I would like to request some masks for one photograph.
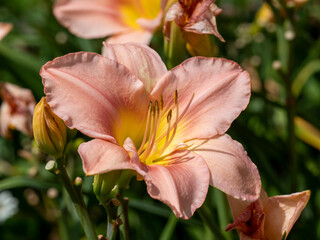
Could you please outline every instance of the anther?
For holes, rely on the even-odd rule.
[[[155,102],[155,109],[156,113],[159,113],[159,105],[157,99]]]
[[[176,106],[178,102],[178,92],[179,91],[175,90],[174,99]]]
[[[167,115],[167,122],[168,124],[171,120],[172,116],[172,110],[170,109]]]
[[[160,95],[160,102],[159,103],[161,112],[163,109],[163,104],[164,106],[163,97],[164,96]]]

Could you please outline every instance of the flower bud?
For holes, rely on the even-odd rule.
[[[93,187],[93,191],[97,198],[101,203],[105,202],[111,197],[110,194],[112,190],[116,184],[119,179],[121,172],[120,170],[115,170],[110,172],[102,174],[95,175],[94,178]]]
[[[44,96],[36,106],[34,111],[33,120],[33,125],[34,137],[37,144],[40,150],[56,158],[61,157],[64,151],[66,143],[67,136],[66,127],[63,121],[57,116],[53,113],[50,107],[46,102],[46,98]]]

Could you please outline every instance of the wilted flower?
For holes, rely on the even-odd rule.
[[[170,71],[168,71],[158,54],[148,47],[137,44],[125,44],[123,45],[106,45],[105,57],[94,53],[82,52],[69,54],[49,62],[42,67],[41,74],[48,103],[54,113],[63,119],[68,127],[74,128],[95,139],[80,145],[79,152],[83,161],[84,172],[88,175],[95,175],[117,170],[127,169],[134,170],[146,183],[150,196],[162,201],[172,208],[177,217],[188,219],[201,206],[206,196],[209,183],[234,197],[254,202],[259,196],[261,185],[260,179],[256,166],[252,163],[241,145],[224,134],[232,122],[248,104],[250,96],[250,76],[234,62],[223,59],[197,57],[189,59]]]
[[[12,196],[11,192],[7,191],[2,191],[4,192],[0,192],[0,224],[4,222],[8,219],[10,218],[18,212],[18,200]]]
[[[10,32],[13,26],[11,23],[6,23],[0,22],[0,41]]]
[[[61,119],[52,112],[49,105],[46,103],[46,99],[44,96],[39,102],[35,108],[34,112],[33,121],[34,137],[37,144],[40,150],[56,158],[60,157],[63,153],[65,148],[66,143],[67,135],[66,127]]]
[[[233,229],[237,229],[240,236],[240,240],[280,240],[285,235],[284,240],[287,236],[300,215],[302,211],[305,207],[310,197],[310,191],[305,191],[288,195],[269,197],[262,189],[260,197],[258,200],[252,203],[235,199],[228,195],[228,199],[234,220],[234,223],[227,225],[226,231]]]
[[[170,39],[172,32],[171,33],[172,22],[174,22],[179,26],[185,40],[187,44],[187,48],[190,54],[194,56],[197,55],[207,56],[211,56],[215,50],[211,45],[208,34],[212,34],[216,36],[219,40],[224,42],[223,38],[218,31],[216,23],[216,16],[220,14],[222,10],[215,4],[215,0],[179,0],[171,6],[166,13],[165,17],[164,22],[163,32],[168,41]]]
[[[32,93],[29,89],[24,89],[10,83],[0,83],[0,95],[3,101],[0,110],[0,132],[2,136],[7,138],[11,136],[10,130],[14,130],[15,129],[27,135],[32,136],[32,116],[34,108],[36,103]]]
[[[83,38],[100,38],[108,36],[112,36],[107,41],[113,43],[136,42],[147,44],[149,44],[154,31],[158,28],[161,23],[162,17],[162,9],[166,1],[164,0],[142,1],[144,0],[130,1],[96,0],[59,0],[55,3],[53,12],[58,21],[76,35]]]

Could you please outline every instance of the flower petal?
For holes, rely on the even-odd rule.
[[[151,197],[159,200],[165,203],[172,209],[176,216],[184,219],[188,219],[193,215],[194,211],[202,205],[205,199],[208,190],[209,182],[209,175],[208,168],[204,160],[199,156],[187,151],[181,151],[174,153],[166,159],[168,162],[173,161],[166,165],[146,165],[140,162],[133,145],[127,143],[125,147],[132,155],[131,162],[136,170],[144,179],[147,185],[148,192]]]
[[[177,134],[175,138],[182,142],[186,140],[197,138],[210,138],[225,133],[233,121],[248,104],[250,96],[250,78],[247,72],[242,70],[237,63],[225,59],[215,58],[194,57],[185,61],[180,65],[169,71],[165,77],[159,80],[151,94],[157,99],[162,93],[165,106],[167,109],[174,106],[174,101],[173,96],[176,89],[178,92],[178,104],[182,113],[194,93],[194,97],[186,114],[179,122]]]
[[[184,26],[185,18],[184,11],[181,4],[178,2],[176,2],[170,7],[166,13],[164,20],[163,32],[165,36],[167,39],[168,40],[170,36],[170,26],[172,21],[175,21],[176,23],[179,27],[183,27]]]
[[[162,61],[159,55],[152,49],[143,45],[131,43],[127,44],[110,44],[104,43],[105,49],[104,47],[103,55],[106,57],[124,65],[128,68],[143,82],[147,92],[150,92],[153,88],[157,80],[163,76],[167,71],[166,67]]]
[[[10,136],[10,121],[12,117],[11,115],[11,111],[10,106],[7,102],[3,102],[0,108],[0,135],[5,138],[9,138]]]
[[[36,103],[31,90],[19,87],[19,86],[9,83],[0,83],[0,97],[2,98],[3,102],[1,106],[0,129],[1,135],[5,137],[10,137],[10,129],[16,129],[29,136],[33,136],[32,125],[32,119],[34,108]]]
[[[310,191],[305,191],[301,192],[288,195],[275,196],[269,198],[267,204],[264,206],[266,214],[265,228],[265,232],[268,239],[281,239],[282,235],[286,232],[287,236],[288,235],[292,227],[299,217],[302,211],[305,207],[310,197]]]
[[[54,6],[53,12],[58,21],[65,27],[69,29],[72,33],[80,37],[87,38],[98,38],[105,37],[112,34],[121,32],[125,31],[129,28],[121,19],[119,8],[119,4],[115,1],[105,0],[106,1],[96,0],[58,0]]]
[[[1,40],[10,32],[13,27],[14,26],[10,23],[6,23],[0,22],[0,40]]]
[[[239,199],[250,201],[254,201],[258,199],[260,193],[261,185],[260,177],[257,168],[249,158],[246,153],[241,144],[231,139],[231,137],[227,135],[223,135],[209,140],[201,141],[191,141],[190,144],[194,144],[190,147],[193,147],[192,151],[201,156],[206,162],[210,171],[211,176],[210,181],[211,185],[219,189],[227,194]]]
[[[106,42],[110,44],[121,44],[131,42],[140,43],[145,45],[149,45],[153,35],[152,32],[141,30],[129,30],[131,31],[126,31],[112,36],[107,39]]]
[[[215,1],[213,0],[203,0],[198,3],[191,16],[189,21],[188,22],[183,28],[184,31],[195,32],[193,33],[202,34],[212,34],[216,36],[220,41],[225,42],[225,41],[218,31],[216,23],[216,16],[218,16],[222,11],[221,9],[217,7],[217,5],[213,3]]]
[[[87,135],[94,138],[99,138],[112,141],[118,140],[119,145],[123,143],[119,140],[122,136],[117,138],[119,129],[125,134],[126,128],[134,128],[138,131],[131,132],[134,134],[140,134],[139,130],[143,125],[143,121],[147,111],[148,103],[142,82],[137,79],[126,67],[102,56],[94,53],[79,52],[70,54],[57,58],[43,66],[40,73],[43,79],[44,89],[47,96],[47,101],[54,113],[64,120],[66,124],[69,128],[75,128]],[[123,121],[130,122],[124,125]],[[118,128],[115,128],[116,125],[122,125]]]
[[[106,141],[98,139],[95,139],[85,143],[83,143],[80,145],[78,150],[83,162],[83,166],[84,172],[88,175],[93,175],[100,174],[108,172],[115,170],[128,169],[134,169],[130,163],[130,159],[128,154],[125,149],[116,144]]]

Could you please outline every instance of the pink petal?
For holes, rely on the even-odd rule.
[[[10,137],[10,129],[15,129],[29,136],[33,136],[32,125],[32,119],[34,108],[36,104],[35,100],[32,93],[29,89],[22,88],[13,84],[5,83],[0,85],[0,94],[3,101],[1,108],[1,113],[0,124],[1,135],[5,137]]]
[[[3,102],[1,105],[0,110],[0,132],[1,136],[5,138],[9,138],[10,136],[10,126],[11,112],[9,104],[7,102]]]
[[[189,21],[183,28],[184,31],[195,32],[193,33],[202,34],[212,34],[216,36],[219,40],[223,42],[225,41],[218,31],[216,21],[216,16],[218,16],[222,11],[221,9],[217,7],[217,5],[213,3],[215,1],[213,0],[204,0],[197,4],[197,5],[191,16]]]
[[[241,213],[245,211],[245,210],[251,203],[252,202],[236,199],[229,195],[227,195],[227,197],[232,214],[234,219],[238,218],[238,217]],[[258,201],[264,206],[267,201],[268,201],[268,197],[266,193],[263,189],[261,189],[260,194]]]
[[[192,151],[201,156],[206,162],[210,171],[211,176],[210,181],[211,185],[232,196],[238,199],[253,201],[257,200],[260,194],[261,184],[259,173],[256,167],[247,155],[241,144],[231,139],[231,137],[227,135],[223,135],[209,140],[201,141],[191,141],[188,145],[194,144],[190,147],[194,148]]]
[[[127,30],[129,31],[122,32],[112,36],[107,39],[106,42],[110,44],[121,44],[131,42],[140,43],[145,45],[149,45],[153,35],[153,33],[149,31],[139,30]]]
[[[170,7],[166,13],[164,21],[164,23],[163,32],[168,41],[170,34],[170,25],[172,21],[175,21],[178,26],[183,27],[185,22],[185,18],[184,11],[180,3],[178,2],[176,2]]]
[[[142,29],[143,29],[152,33],[160,26],[162,21],[163,13],[161,10],[158,15],[153,19],[144,18],[142,17],[137,19],[136,21]]]
[[[0,41],[10,32],[13,27],[14,26],[10,23],[6,23],[0,22]]]
[[[288,195],[275,196],[269,198],[267,204],[263,207],[265,207],[266,216],[265,227],[265,232],[268,239],[281,239],[281,238],[285,231],[288,235],[292,227],[299,217],[302,211],[305,207],[310,197],[310,191],[305,191],[301,192]]]
[[[94,138],[99,138],[112,141],[115,141],[115,126],[124,123],[121,121],[128,121],[133,120],[125,126],[122,125],[121,128],[134,128],[138,130],[143,126],[143,120],[147,112],[148,104],[142,82],[137,79],[126,67],[102,56],[94,53],[79,52],[70,54],[57,58],[43,66],[40,73],[43,79],[44,89],[47,96],[47,101],[54,113],[64,120],[66,124],[69,128],[75,128],[87,135]],[[124,129],[122,134],[126,134]]]
[[[224,59],[214,58],[194,57],[185,61],[180,65],[169,71],[167,75],[158,82],[151,94],[157,99],[162,94],[166,110],[172,107],[174,111],[174,91],[178,90],[178,101],[180,112],[183,112],[187,104],[191,99],[194,93],[194,97],[186,114],[179,122],[176,138],[181,142],[191,139],[198,138],[210,138],[225,133],[235,118],[237,118],[241,111],[245,109],[249,101],[250,95],[250,78],[247,72],[242,70],[240,66],[235,62]]]
[[[54,6],[53,12],[58,21],[65,27],[69,29],[72,33],[80,37],[87,38],[98,38],[105,37],[109,35],[117,33],[128,30],[129,27],[124,24],[121,19],[120,12],[118,8],[119,4],[118,1],[104,0],[105,1],[97,0],[58,0]]]
[[[168,157],[167,161],[174,161],[167,165],[146,165],[140,162],[133,144],[126,142],[125,148],[132,154],[131,162],[136,170],[144,179],[147,185],[148,192],[150,196],[163,202],[171,208],[177,217],[187,219],[191,217],[196,209],[202,205],[205,199],[208,190],[209,180],[209,176],[208,167],[201,157],[190,152],[185,151],[177,152]]]
[[[83,161],[83,168],[86,175],[94,175],[109,172],[114,170],[129,169],[134,169],[130,163],[130,159],[128,154],[125,149],[116,144],[106,141],[98,139],[95,139],[85,143],[80,144],[78,151]]]
[[[103,55],[106,57],[124,65],[128,68],[143,82],[147,92],[150,92],[153,88],[157,80],[163,76],[167,71],[166,67],[162,61],[159,55],[152,49],[143,45],[139,44],[129,43],[131,44],[110,44],[104,43]]]

